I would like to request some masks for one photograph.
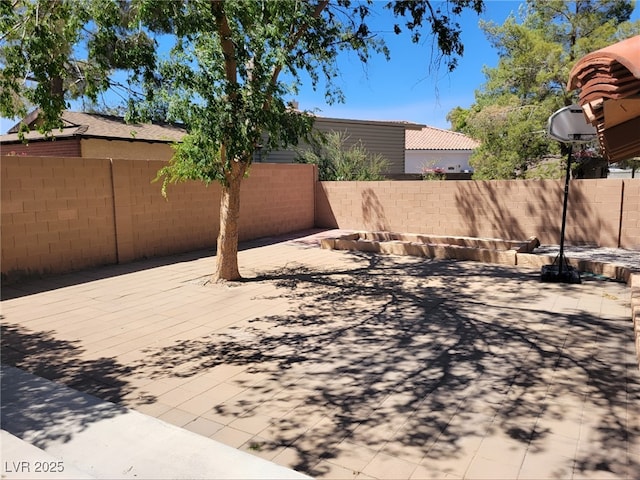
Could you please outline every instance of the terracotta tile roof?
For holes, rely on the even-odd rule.
[[[580,88],[590,90],[592,86],[607,85],[640,79],[640,34],[586,55],[577,62],[570,72],[568,86],[569,90]]]
[[[611,163],[640,155],[640,71],[640,35],[638,35],[591,53],[581,58],[571,70],[568,83],[568,90],[580,89],[579,102],[588,121],[596,127],[600,144],[605,155]]]
[[[151,141],[168,143],[181,140],[185,134],[184,130],[174,125],[161,123],[127,124],[122,117],[108,115],[66,111],[62,115],[62,119],[65,126],[62,130],[54,130],[51,135],[57,138],[77,136],[96,138]],[[18,125],[9,130],[8,134],[1,137],[2,141],[18,140],[17,129]],[[25,138],[32,140],[44,138],[44,136],[36,131],[31,131]],[[32,125],[36,121],[37,115],[27,117]]]
[[[405,150],[473,150],[479,146],[479,142],[461,133],[427,126],[419,130],[411,130],[407,129],[405,140]]]

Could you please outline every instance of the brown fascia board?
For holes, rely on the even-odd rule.
[[[20,139],[18,133],[8,133],[4,135],[0,135],[0,144],[16,144],[43,141],[54,141],[57,139],[63,139],[75,137],[75,128],[70,129],[68,128],[56,132],[46,136],[36,131],[32,131],[25,133],[24,140]]]
[[[617,125],[622,124],[632,119],[640,116],[640,95],[633,97],[629,97],[617,100],[609,100],[603,103],[603,115],[604,125],[606,129],[610,128]],[[637,137],[640,138],[640,130],[638,130]]]
[[[131,137],[112,136],[90,135],[83,134],[79,135],[73,135],[79,137],[83,140],[90,139],[99,139],[111,141],[137,142],[171,144],[176,143],[181,143],[181,141],[169,139],[164,139],[160,138],[156,139],[135,138]]]
[[[640,117],[635,117],[623,123],[607,128],[602,131],[602,145],[610,163],[633,157],[640,156],[640,135],[637,134],[640,132]]]
[[[97,139],[110,141],[143,142],[151,144],[158,143],[166,144],[179,143],[179,141],[168,139],[144,139],[113,136],[89,135],[75,132],[75,128],[73,132],[53,134],[47,137],[37,132],[33,135],[26,134],[25,139],[27,143],[55,141],[58,139],[79,138],[80,140]],[[0,144],[5,145],[26,143],[24,141],[19,139],[16,133],[0,136]]]
[[[37,119],[39,114],[39,109],[35,109],[8,130],[7,134],[19,133],[20,127],[23,123],[30,127]]]
[[[399,120],[400,121],[386,120],[373,120],[359,119],[345,118],[325,117],[314,115],[316,120],[332,122],[333,123],[343,123],[347,124],[351,123],[362,124],[379,125],[397,127],[403,127],[404,129],[419,130],[427,126],[425,125],[412,122]]]
[[[597,99],[592,101],[587,101],[581,105],[584,113],[589,123],[595,125],[600,122],[603,122],[604,118],[604,108],[603,110],[604,101],[601,97]]]
[[[640,138],[630,137],[630,132],[640,130],[640,118],[636,118],[610,128],[605,129],[602,122],[595,126],[598,133],[598,138],[602,151],[603,155],[609,163],[614,163],[628,158],[640,156]]]

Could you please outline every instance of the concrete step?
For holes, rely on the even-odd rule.
[[[43,461],[61,462],[66,474],[59,478],[184,479],[303,479],[307,476],[157,419],[33,375],[13,367],[2,365],[1,428],[23,443],[18,444],[10,437],[2,437],[2,464],[3,478],[34,478],[33,475],[22,477],[17,476],[22,461],[33,470],[38,457]]]
[[[43,450],[26,442],[4,430],[0,430],[0,447],[2,462],[2,471],[1,478],[6,479],[87,479],[96,478],[79,470],[68,462],[65,462]]]

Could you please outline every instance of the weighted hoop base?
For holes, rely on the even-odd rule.
[[[581,284],[580,272],[573,267],[566,265],[564,265],[561,272],[557,264],[553,264],[551,265],[544,265],[541,269],[541,282]]]

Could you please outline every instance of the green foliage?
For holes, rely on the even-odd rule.
[[[435,181],[440,180],[446,180],[446,173],[444,169],[437,166],[439,159],[434,159],[426,163],[423,164],[421,170],[421,175],[423,180]]]
[[[566,85],[570,70],[577,60],[588,53],[640,32],[640,22],[630,23],[628,19],[633,9],[633,2],[622,0],[586,0],[569,2],[557,0],[529,0],[518,16],[512,15],[501,26],[491,22],[480,22],[481,27],[498,52],[500,59],[497,67],[485,69],[486,83],[476,94],[476,101],[469,109],[455,108],[447,116],[454,130],[463,132],[480,141],[481,145],[474,153],[470,161],[475,170],[474,179],[491,179],[529,178],[533,175],[554,176],[553,169],[535,169],[536,165],[550,155],[558,153],[558,143],[545,135],[548,117],[561,107],[575,103],[574,93],[566,92]],[[532,167],[537,173],[529,174]]]
[[[618,162],[622,167],[623,168],[630,168],[636,170],[640,169],[640,157],[634,157]]]
[[[432,181],[446,180],[446,175],[445,173],[435,172],[423,172],[422,174],[422,178],[423,180]]]
[[[118,85],[131,94],[131,86],[137,77],[150,76],[154,67],[155,43],[144,31],[132,28],[134,21],[130,3],[107,0],[56,0],[14,0],[0,2],[0,67],[0,115],[11,118],[26,116],[28,110],[35,106],[40,109],[39,130],[45,134],[61,126],[60,115],[72,98],[85,97],[94,103],[99,94],[110,87]],[[110,80],[116,70],[130,71],[125,84]]]
[[[434,35],[437,48],[434,49],[437,53],[436,64],[446,57],[446,65],[449,71],[453,71],[457,65],[458,58],[464,54],[464,46],[460,39],[461,28],[456,19],[464,9],[470,9],[479,14],[484,11],[484,0],[460,0],[440,2],[434,2],[427,0],[399,0],[387,3],[386,7],[391,9],[395,15],[406,18],[405,27],[412,32],[412,39],[414,43],[420,43],[422,39],[421,27],[426,23],[430,28],[430,33]],[[394,24],[394,31],[399,34],[402,29],[399,24]]]
[[[467,131],[468,127],[468,123],[467,120],[470,114],[470,110],[464,109],[461,107],[457,106],[447,114],[446,119],[451,125],[452,130],[458,132]]]
[[[304,78],[310,78],[312,88],[323,88],[328,102],[343,101],[343,94],[333,80],[338,76],[338,56],[341,51],[354,51],[363,63],[375,54],[389,55],[386,45],[367,27],[373,12],[373,0],[217,0],[168,1],[162,0],[4,0],[0,1],[0,65],[0,115],[7,117],[24,116],[32,106],[40,107],[41,131],[48,132],[60,125],[60,116],[70,98],[86,97],[94,104],[104,91],[117,88],[127,108],[126,120],[137,121],[152,119],[182,124],[188,133],[169,164],[158,173],[166,193],[167,184],[183,180],[219,181],[223,185],[217,275],[221,278],[238,279],[238,268],[225,259],[237,256],[237,220],[239,213],[240,182],[257,147],[266,152],[275,147],[283,148],[305,138],[312,129],[313,117],[307,112],[298,112],[288,107],[285,98],[296,94]],[[415,43],[421,41],[422,29],[435,36],[438,52],[448,59],[448,67],[453,69],[457,57],[463,53],[459,24],[454,20],[466,9],[482,12],[483,0],[450,0],[435,3],[428,0],[395,0],[385,4],[404,24],[395,24],[394,31],[409,30]],[[356,150],[336,167],[338,176],[367,176],[360,171],[362,151]]]
[[[525,179],[563,179],[565,174],[565,160],[559,156],[552,156],[540,160],[528,168],[524,176]]]
[[[331,132],[324,137],[320,143],[315,143],[310,150],[297,150],[296,162],[313,164],[318,166],[319,177],[320,181],[367,181],[384,179],[384,173],[388,167],[388,162],[382,155],[369,153],[360,141],[353,143],[348,147],[349,136],[342,132]]]
[[[373,12],[373,0],[319,0],[304,2],[293,0],[218,1],[114,0],[3,0],[0,4],[0,114],[7,117],[24,117],[30,108],[40,107],[41,131],[48,132],[60,125],[60,115],[71,99],[87,97],[93,109],[105,91],[114,90],[129,109],[127,117],[132,120],[151,118],[162,120],[177,118],[189,128],[199,129],[199,109],[217,107],[219,115],[236,120],[259,117],[266,130],[276,129],[275,142],[285,138],[288,143],[301,131],[298,125],[291,132],[273,117],[281,117],[283,104],[277,99],[296,93],[302,78],[307,75],[315,87],[324,86],[328,101],[343,101],[342,91],[332,83],[338,72],[337,55],[341,50],[353,50],[365,62],[375,53],[389,54],[387,48],[367,26]],[[384,4],[396,17],[395,32],[409,31],[414,42],[421,42],[425,34],[434,36],[440,55],[452,69],[463,50],[457,17],[466,9],[481,13],[483,0],[448,0],[444,2],[395,0]],[[231,157],[236,157],[236,147],[254,147],[255,131],[243,122],[228,121],[216,130],[230,143]],[[158,50],[160,38],[176,40],[170,53]],[[273,102],[281,111],[275,115],[260,108]],[[278,78],[282,71],[294,80],[286,85]],[[190,103],[175,98],[194,93]],[[246,133],[247,137],[238,145],[239,138]]]
[[[70,46],[77,40],[78,30],[70,2],[64,1],[40,5],[29,2],[19,2],[13,6],[11,2],[2,1],[0,15],[0,32],[2,32],[2,47],[0,51],[0,59],[3,68],[0,74],[0,113],[4,116],[14,113],[20,116],[25,116],[27,112],[22,97],[30,104],[43,105],[45,111],[55,112],[64,108],[65,104],[60,82],[65,76],[66,63],[70,53]],[[60,122],[56,115],[43,116],[43,128],[48,129],[60,126]]]
[[[171,23],[157,23],[157,28],[168,33],[178,31],[169,56],[160,60],[157,76],[146,84],[147,102],[136,106],[136,114],[144,118],[159,103],[166,105],[166,121],[183,122],[189,132],[199,138],[207,138],[208,152],[203,151],[205,142],[198,142],[199,148],[178,156],[164,173],[174,180],[178,174],[226,183],[225,174],[230,171],[231,162],[249,163],[258,144],[265,153],[276,147],[283,148],[307,136],[312,127],[313,117],[306,112],[298,112],[286,106],[285,97],[297,90],[303,73],[308,74],[314,86],[318,86],[321,75],[330,80],[337,74],[336,58],[340,49],[355,49],[365,61],[370,52],[383,52],[381,44],[355,23],[336,21],[337,10],[330,15],[323,14],[328,5],[286,0],[275,2],[221,2],[214,4],[193,2],[167,6],[164,1],[142,0],[141,6],[147,22],[156,26],[158,12],[171,16]],[[200,155],[212,164],[209,169],[200,168],[201,163],[187,160],[187,153]],[[340,92],[328,83],[326,94],[329,99],[340,99]],[[284,70],[293,80],[289,83],[282,82],[279,77]],[[196,169],[188,173],[189,165]]]
[[[520,105],[515,98],[509,97],[510,103],[489,105],[484,108],[474,111],[469,115],[467,133],[480,141],[480,147],[476,149],[470,158],[470,163],[474,168],[473,178],[482,180],[499,179],[511,179],[524,177],[532,159],[540,159],[547,155],[557,152],[557,145],[546,138],[544,130],[548,116],[547,110],[541,106]]]
[[[215,180],[223,181],[224,177],[222,166],[216,161],[221,157],[217,151],[218,146],[208,138],[197,134],[192,134],[184,136],[182,142],[173,146],[175,153],[168,165],[160,169],[154,181],[162,180],[162,195],[167,198],[167,184],[193,180],[203,181],[207,185]]]
[[[338,75],[337,57],[342,50],[353,50],[364,63],[374,54],[389,55],[386,45],[367,27],[372,11],[372,1],[322,0],[306,2],[286,0],[168,2],[164,0],[14,0],[0,2],[0,29],[3,33],[0,48],[0,114],[7,117],[24,117],[34,105],[40,108],[40,131],[48,132],[60,126],[60,114],[74,98],[87,98],[93,110],[106,90],[117,90],[127,108],[126,120],[137,121],[152,119],[182,123],[195,138],[211,138],[209,160],[226,171],[233,160],[249,163],[258,144],[265,151],[294,144],[311,130],[311,116],[287,108],[284,98],[297,92],[303,78],[310,78],[313,88],[323,87],[328,101],[343,101],[343,94],[333,81]],[[413,41],[421,41],[423,28],[435,36],[439,51],[446,58],[451,69],[455,64],[455,58],[463,53],[457,17],[466,9],[482,12],[482,0],[450,0],[436,5],[426,0],[388,1],[385,7],[393,11],[399,21],[393,28],[411,32]],[[208,180],[225,181],[216,168],[195,171],[192,176],[212,175]],[[159,39],[172,44],[169,51],[159,51]],[[171,165],[184,174],[186,166],[178,168],[177,163],[185,156],[179,155]],[[288,82],[281,81],[281,73],[287,73]],[[214,159],[213,153],[224,156]]]

